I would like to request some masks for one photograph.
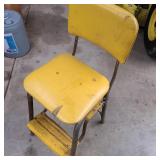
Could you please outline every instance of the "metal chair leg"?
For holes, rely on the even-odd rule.
[[[101,120],[100,123],[102,123],[103,125],[105,117],[105,113],[107,106],[108,97],[111,89],[116,77],[119,66],[119,62],[117,59],[115,66],[113,74],[111,79],[110,84],[109,90],[107,94],[104,98],[104,104],[102,108],[101,116]]]
[[[100,123],[103,124],[105,119],[105,114],[107,106],[108,100],[108,96],[106,96],[104,102],[104,104],[102,108],[101,115],[101,119]]]
[[[79,133],[81,127],[83,123],[84,122],[80,122],[80,123],[75,124],[73,133],[72,146],[70,154],[72,156],[74,156],[76,153],[77,146]]]
[[[83,126],[83,128],[81,136],[79,137],[79,141],[80,143],[83,139],[85,135],[87,127],[88,122],[89,121],[85,120]]]
[[[73,49],[72,55],[75,56],[78,43],[78,36],[75,36],[74,48]]]
[[[29,94],[27,93],[28,106],[29,116],[29,121],[31,121],[32,120],[34,116],[33,103],[33,97]],[[35,135],[31,132],[30,131],[31,135]]]

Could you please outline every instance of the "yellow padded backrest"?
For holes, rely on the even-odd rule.
[[[138,24],[136,19],[132,14],[116,5],[112,5],[110,4],[106,5],[98,4],[81,4],[83,5],[77,4],[70,4],[69,7],[68,27],[68,31],[72,34],[82,37],[96,44],[101,47],[107,51],[121,63],[125,63],[126,59],[130,52],[136,38],[138,31]]]

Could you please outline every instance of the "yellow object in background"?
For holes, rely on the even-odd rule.
[[[155,25],[156,21],[156,10],[154,10],[151,16],[148,28],[148,37],[150,41],[154,41],[156,38],[156,29]]]

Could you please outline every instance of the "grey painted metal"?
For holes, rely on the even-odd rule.
[[[74,47],[73,50],[72,55],[75,56],[76,51],[78,43],[78,38],[80,37],[76,36],[75,37]]]
[[[115,65],[114,70],[110,83],[110,85],[108,93],[108,95],[110,91],[115,80],[119,66],[119,61],[117,60]]]
[[[27,93],[28,106],[29,116],[29,121],[30,121],[34,118],[34,114],[33,103],[33,97],[29,94]],[[33,135],[34,135],[34,133],[30,131],[30,134]]]
[[[104,96],[103,101],[104,102],[102,108],[101,117],[101,121],[100,121],[103,125],[105,117],[105,113],[107,106],[107,105],[109,94],[115,80],[119,66],[119,61],[117,60],[115,65],[114,70],[110,83],[110,85],[108,93]]]
[[[77,153],[76,152],[78,141],[79,137],[78,139],[79,135],[79,132],[81,127],[83,123],[83,121],[80,122],[76,124],[75,124],[73,132],[72,145],[70,155],[73,156]]]
[[[81,136],[79,137],[79,141],[80,143],[83,139],[85,135],[87,127],[88,121],[86,119],[83,124],[83,128]]]

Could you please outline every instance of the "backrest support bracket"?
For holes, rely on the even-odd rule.
[[[117,59],[114,70],[110,83],[110,90],[115,80],[119,66],[119,61]]]
[[[117,73],[119,66],[119,61],[117,59],[116,61],[113,73],[110,83],[110,86],[108,91],[105,97],[104,97],[105,99],[108,95],[109,96],[110,91],[116,78]]]
[[[75,37],[74,46],[72,54],[74,57],[75,55],[78,43],[78,38],[80,37],[76,36]]]

